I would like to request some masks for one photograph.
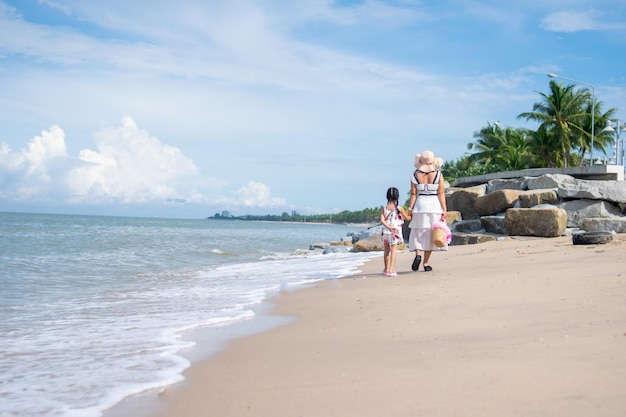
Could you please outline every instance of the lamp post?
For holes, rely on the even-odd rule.
[[[592,117],[591,136],[590,159],[590,165],[594,165],[593,154],[594,142],[595,110],[595,89],[593,85],[588,83],[569,78],[551,73],[549,73],[547,77],[554,78],[558,78],[570,81],[578,84],[582,84],[591,87],[592,91]]]
[[[610,120],[607,120],[606,127],[601,132],[615,132],[616,161],[616,165],[624,165],[624,143],[622,139],[620,142],[620,133],[626,130],[626,126],[621,125],[621,120],[618,119],[614,121]],[[613,126],[615,123],[615,129]]]

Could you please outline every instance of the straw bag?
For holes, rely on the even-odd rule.
[[[434,245],[440,248],[444,247],[446,245],[447,241],[447,236],[446,231],[440,228],[433,228],[432,233],[432,241]]]
[[[438,221],[433,224],[432,235],[432,241],[435,246],[441,248],[445,247],[446,245],[450,243],[452,239],[452,235],[449,228],[445,222],[441,221]]]

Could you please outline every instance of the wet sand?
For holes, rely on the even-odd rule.
[[[269,331],[233,340],[222,350],[208,360],[192,365],[185,373],[186,381],[163,390],[158,400],[163,409],[155,412],[154,417],[233,416],[277,417],[320,416],[364,417],[399,416],[492,417],[517,416],[626,416],[626,236],[618,235],[612,243],[604,245],[572,245],[571,237],[551,238],[517,238],[474,245],[450,247],[450,251],[434,253],[431,259],[432,272],[410,271],[413,253],[400,252],[397,265],[398,277],[382,277],[382,257],[368,262],[355,277],[325,281],[313,287],[293,292],[283,292],[273,300],[272,314],[293,317],[294,321]]]

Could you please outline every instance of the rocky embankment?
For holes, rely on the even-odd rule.
[[[446,220],[453,234],[451,245],[471,244],[513,236],[557,237],[568,234],[593,233],[626,233],[626,180],[587,180],[561,174],[547,174],[542,176],[491,180],[485,183],[468,187],[446,187],[447,214]],[[381,226],[373,226],[360,233],[350,236],[352,241],[333,242],[322,247],[325,252],[350,251],[358,252],[383,250],[380,236]],[[408,237],[408,223],[403,233]]]

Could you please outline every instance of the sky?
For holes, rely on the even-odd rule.
[[[563,76],[557,81],[585,88],[591,86],[603,109],[617,108],[616,117],[626,119],[626,3],[622,0],[488,0],[369,0],[361,1],[305,0],[0,0],[0,211],[191,218],[204,218],[226,210],[233,214],[330,213],[382,206],[389,186],[408,194],[415,153],[431,150],[448,162],[464,156],[475,132],[495,121],[514,127],[537,128],[517,115],[529,111],[548,89],[548,72]]]

